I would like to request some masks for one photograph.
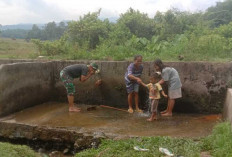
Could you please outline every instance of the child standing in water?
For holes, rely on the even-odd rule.
[[[151,112],[152,113],[150,118],[146,120],[148,121],[152,121],[156,119],[157,119],[157,109],[160,97],[160,92],[161,92],[163,96],[167,98],[167,96],[162,89],[161,85],[157,82],[159,82],[161,78],[161,74],[158,72],[154,73],[150,78],[150,83],[148,84],[147,85],[142,82],[141,81],[141,85],[143,85],[143,86],[148,88],[149,90],[149,100],[150,106],[149,106],[150,108],[149,109]]]

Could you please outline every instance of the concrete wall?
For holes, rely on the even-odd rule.
[[[75,81],[76,86],[76,90],[75,99],[77,103],[94,104],[103,104],[123,108],[128,108],[127,99],[127,94],[125,86],[124,75],[128,65],[131,63],[129,62],[105,62],[97,62],[101,70],[101,74],[99,76],[97,75],[91,78],[85,82],[80,84],[79,79]],[[55,63],[55,70],[54,68],[56,95],[60,100],[65,101],[63,98],[67,99],[66,98],[66,93],[62,83],[59,79],[59,72],[66,66],[72,64],[87,64],[90,62],[83,61],[69,62],[61,61]],[[147,63],[144,63],[144,73],[143,78],[147,83],[151,64]],[[145,104],[145,98],[143,98],[146,93],[145,89],[141,89],[141,105]],[[94,86],[96,80],[101,79],[103,80],[102,86],[98,87]]]
[[[231,88],[227,90],[226,98],[224,106],[223,114],[223,118],[226,120],[228,120],[232,125],[232,88]]]
[[[216,113],[221,112],[225,100],[226,90],[228,87],[232,87],[232,63],[219,63],[197,62],[182,62],[178,63],[167,63],[167,64],[176,68],[179,72],[183,86],[183,98],[178,100],[180,105],[181,103],[179,110],[183,109],[186,110],[189,108],[194,111],[199,112],[203,112]]]
[[[0,65],[0,115],[8,114],[26,107],[33,106],[50,100],[61,101],[67,101],[65,89],[59,77],[59,73],[65,66],[73,64],[88,64],[90,61],[55,61],[51,62],[37,63],[39,62],[27,63],[5,64]],[[232,87],[232,63],[216,63],[194,62],[168,62],[167,65],[176,68],[180,75],[183,86],[183,98],[178,100],[173,111],[182,112],[218,113],[222,111],[227,87]],[[98,63],[101,70],[101,74],[99,77],[95,76],[83,83],[80,83],[79,80],[75,80],[76,90],[75,100],[77,103],[94,104],[103,104],[123,108],[127,108],[127,95],[124,80],[124,74],[130,62],[114,62],[102,61]],[[144,62],[144,71],[142,77],[145,83],[148,83],[150,74],[155,71],[151,62]],[[146,104],[147,96],[145,88],[140,88],[140,102],[141,108],[145,108]],[[103,84],[99,87],[95,87],[94,82],[99,78],[103,79]],[[162,98],[161,104],[166,104],[167,100]],[[165,108],[165,105],[160,105],[161,108]]]
[[[48,62],[48,60],[38,59],[0,59],[0,65],[3,64],[10,64],[14,63],[29,62]]]
[[[34,60],[28,60],[14,59],[11,60],[7,59],[0,59],[0,65],[3,64],[17,63],[22,62],[34,62]]]
[[[232,86],[232,63],[218,63],[196,62],[169,62],[165,65],[176,68],[180,75],[181,80],[183,85],[183,98],[177,100],[176,105],[174,110],[178,112],[189,112],[212,113],[217,113],[222,112],[223,105],[225,98],[226,91],[227,87]],[[98,78],[93,78],[82,84],[83,83],[76,82],[77,86],[76,85],[77,92],[75,96],[76,100],[81,103],[104,104],[117,107],[127,107],[127,95],[125,87],[124,79],[124,75],[128,65],[131,63],[129,62],[99,62],[100,67],[101,71],[101,76],[103,83],[101,87],[97,88],[93,86],[94,82]],[[64,98],[64,89],[62,85],[59,80],[59,76],[58,75],[60,70],[67,65],[77,63],[87,63],[85,62],[56,62],[55,69],[54,68],[56,94],[60,96],[60,98]],[[151,62],[144,62],[144,69],[142,77],[145,83],[149,83],[149,75],[154,72],[153,63]],[[140,104],[142,108],[146,108],[146,102],[147,98],[146,89],[140,87]],[[162,99],[160,104],[166,104],[168,100]],[[165,108],[165,105],[160,105],[161,108]]]
[[[32,106],[48,101],[53,95],[54,88],[52,83],[54,83],[53,78],[53,62],[48,62],[46,63],[24,63],[4,64],[0,65],[0,115],[6,115],[13,112],[18,111],[27,107]]]

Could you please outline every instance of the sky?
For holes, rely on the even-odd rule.
[[[134,8],[132,9],[138,10],[142,13],[147,13],[149,17],[153,18],[157,11],[164,12],[172,8],[177,8],[182,11],[191,11],[189,12],[205,11],[208,7],[216,5],[216,2],[221,2],[224,0],[0,0],[0,25],[25,24],[29,23],[36,24],[42,24],[54,21],[59,22],[65,20],[78,20],[80,16],[88,13],[98,11],[100,8],[101,10],[100,18],[118,18],[122,14],[126,12],[130,8]]]

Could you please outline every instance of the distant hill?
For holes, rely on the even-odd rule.
[[[31,27],[35,24],[31,24],[30,23],[28,24],[24,24],[8,25],[2,25],[0,28],[0,30],[15,29],[30,30],[33,28]],[[112,17],[108,18],[110,22],[112,22],[116,23],[116,22],[118,18],[119,17]],[[36,24],[40,29],[43,29],[46,24]],[[66,24],[72,20],[64,20],[61,22],[65,22]],[[101,20],[103,20],[107,18],[100,17]],[[57,24],[59,24],[58,22]]]
[[[15,25],[2,25],[1,30],[13,29],[17,29],[30,30],[32,29],[33,24],[19,24]],[[45,24],[36,24],[39,28],[43,28]]]

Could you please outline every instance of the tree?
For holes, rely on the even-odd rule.
[[[32,27],[32,30],[29,31],[27,37],[27,39],[41,39],[41,35],[42,35],[41,31],[37,25],[35,23]]]
[[[68,23],[68,33],[71,39],[71,41],[76,42],[81,46],[88,45],[88,48],[93,49],[99,44],[100,40],[100,38],[107,38],[110,26],[109,20],[107,20],[107,19],[103,21],[98,18],[99,14],[100,16],[100,9],[99,11],[87,14],[82,17],[80,17],[79,21],[73,21]]]
[[[157,12],[154,18],[155,25],[154,29],[155,33],[156,36],[160,36],[159,40],[167,40],[175,38],[176,34],[183,34],[184,32],[189,30],[196,26],[201,25],[203,21],[202,14],[201,12],[198,13],[182,12],[177,9],[173,8],[174,9],[169,10],[166,12],[165,13]]]
[[[56,30],[57,36],[59,39],[64,33],[66,29],[66,26],[64,22],[60,22],[57,28],[56,27],[57,32]]]
[[[46,24],[44,28],[43,35],[44,39],[42,40],[53,40],[58,39],[58,35],[56,23],[53,21],[54,22],[50,22]]]
[[[128,28],[129,31],[134,35],[138,37],[144,37],[148,39],[152,39],[150,38],[154,35],[154,31],[153,30],[154,24],[153,20],[149,18],[147,14],[141,13],[137,10],[136,12],[134,9],[130,8],[126,13],[120,15],[120,19],[119,17],[118,22],[119,25],[123,25]]]
[[[28,33],[28,30],[20,29],[6,29],[8,30],[3,30],[1,33],[1,35],[2,37],[11,38],[25,39]]]
[[[205,19],[210,21],[211,23],[211,27],[219,27],[220,25],[227,24],[232,21],[232,0],[226,0],[223,2],[217,2],[216,6],[214,7],[212,7],[208,8],[205,14]]]
[[[40,28],[36,25],[33,25],[32,30],[29,31],[27,37],[27,39],[32,39],[49,40],[53,40],[60,39],[60,38],[64,33],[66,29],[65,23],[64,22],[60,22],[58,26],[57,25],[55,22],[50,22],[46,24],[43,29],[38,29]]]

